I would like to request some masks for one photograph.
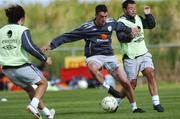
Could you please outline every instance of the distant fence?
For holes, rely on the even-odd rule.
[[[76,52],[77,52],[81,51],[79,52],[84,51],[84,47],[66,47],[64,48],[58,48],[52,51],[59,52],[61,52],[66,51],[71,52],[71,56],[76,56]],[[151,49],[158,48],[180,48],[180,44],[161,44],[157,45],[147,45],[148,48],[153,48]],[[114,49],[120,49],[120,47],[118,46],[113,46]]]

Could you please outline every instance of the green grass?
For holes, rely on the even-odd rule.
[[[76,90],[63,91],[59,91],[55,92],[48,91],[45,96],[45,101],[48,107],[57,109],[56,110],[56,114],[55,119],[178,119],[180,116],[180,92],[179,94],[180,89],[179,85],[167,86],[163,86],[159,89],[161,101],[166,110],[164,113],[158,113],[152,109],[151,98],[146,87],[139,87],[136,91],[137,102],[139,106],[145,110],[146,110],[146,113],[142,114],[133,114],[131,111],[130,106],[127,100],[128,99],[125,99],[116,113],[105,113],[102,109],[99,103],[102,99],[104,97],[107,95],[104,89],[99,89]],[[0,92],[0,97],[4,97],[8,99],[8,101],[6,102],[0,102],[0,119],[31,119],[34,117],[33,116],[25,111],[26,106],[29,102],[27,99],[27,95],[23,92]]]

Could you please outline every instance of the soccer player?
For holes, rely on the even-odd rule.
[[[52,41],[48,46],[44,46],[42,49],[45,51],[50,50],[52,50],[65,43],[77,41],[82,39],[86,42],[85,47],[85,53],[87,65],[89,69],[98,82],[106,88],[110,94],[117,98],[121,97],[120,93],[116,91],[113,87],[109,86],[104,80],[103,76],[101,72],[102,67],[105,67],[112,75],[117,81],[121,83],[126,90],[126,95],[127,93],[129,101],[131,104],[133,113],[140,112],[144,112],[143,110],[137,107],[133,90],[128,80],[124,70],[119,65],[118,61],[115,57],[111,45],[112,40],[111,38],[113,30],[117,31],[121,31],[126,33],[134,37],[139,29],[136,27],[131,29],[123,24],[121,23],[117,23],[114,19],[110,18],[106,18],[108,17],[108,11],[106,6],[104,5],[97,5],[95,10],[96,14],[95,12],[96,17],[92,20],[83,24],[83,25],[70,32],[62,34],[54,39]]]
[[[46,62],[49,66],[52,62],[50,57],[47,58],[42,52],[32,41],[29,29],[23,25],[25,21],[25,12],[23,8],[18,5],[14,5],[4,10],[8,19],[9,24],[6,25],[0,29],[0,65],[2,65],[3,73],[8,76],[13,83],[22,88],[27,92],[31,101],[27,107],[27,110],[33,114],[36,119],[40,119],[41,117],[40,112],[39,114],[38,108],[42,110],[49,119],[53,119],[55,113],[54,109],[49,110],[45,105],[43,102],[43,95],[45,94],[47,87],[47,82],[40,71],[33,65],[31,63],[28,57],[28,53],[29,53],[34,56],[38,59],[43,62]],[[38,88],[34,89],[32,86],[32,84],[36,84]]]
[[[123,23],[129,27],[135,27],[135,26],[139,28],[139,32],[137,36],[133,38],[129,35],[122,32],[121,31],[117,33],[117,36],[121,44],[121,48],[123,52],[123,58],[124,68],[132,86],[135,89],[137,82],[137,77],[139,72],[143,72],[141,73],[147,78],[149,90],[152,97],[153,108],[158,112],[164,112],[164,108],[161,106],[158,94],[158,90],[157,85],[154,74],[154,67],[152,59],[152,55],[149,52],[146,46],[144,39],[144,30],[142,29],[151,29],[155,27],[155,20],[152,14],[149,6],[145,6],[144,9],[145,19],[141,16],[137,15],[136,4],[134,0],[127,0],[122,3],[122,7],[124,11],[124,16],[120,17],[118,21]]]

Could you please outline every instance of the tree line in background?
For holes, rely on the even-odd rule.
[[[76,0],[60,1],[57,0],[49,4],[49,6],[45,7],[39,4],[32,4],[24,6],[26,13],[26,26],[30,28],[33,40],[40,47],[49,43],[54,37],[71,30],[79,26],[85,22],[90,20],[94,18],[95,14],[94,9],[98,3],[80,3]],[[157,24],[155,29],[149,31],[145,31],[145,40],[147,44],[179,44],[180,32],[180,24],[179,26],[180,20],[180,9],[179,0],[163,0],[165,1],[153,2],[137,2],[138,13],[143,16],[143,9],[145,5],[149,5],[151,7],[153,15],[155,16]],[[154,61],[156,66],[156,72],[159,79],[170,81],[178,81],[178,75],[180,72],[180,53],[179,55],[180,50],[177,48],[160,48],[156,49],[150,49],[150,51],[153,55]],[[47,69],[59,75],[59,69],[64,66],[64,57],[72,54],[65,52],[49,52],[48,55],[52,56],[54,63],[51,67],[47,67]],[[114,1],[105,3],[108,7],[109,11],[109,16],[114,17],[112,18],[118,19],[123,13],[121,6],[122,1],[116,0],[112,0]],[[84,40],[80,41],[63,45],[60,47],[84,47]],[[7,19],[6,18],[3,10],[1,7],[0,12],[0,27],[6,24]],[[114,33],[113,37],[114,41],[113,42],[113,46],[117,46],[118,42]],[[118,54],[121,52],[115,49],[115,53]],[[83,55],[83,51],[76,54],[79,55]],[[33,58],[32,58],[38,65],[39,62]]]

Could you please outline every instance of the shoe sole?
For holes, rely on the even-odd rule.
[[[40,116],[32,111],[30,110],[32,109],[27,108],[27,110],[26,108],[27,112],[29,112],[33,114],[34,115],[34,119],[42,119]]]
[[[164,110],[160,110],[154,109],[155,111],[160,112],[164,112]]]
[[[53,110],[53,117],[47,119],[54,119],[54,117],[55,113],[56,113],[54,109]],[[52,108],[50,111],[52,112]]]
[[[155,108],[154,106],[154,110],[158,112],[164,112],[164,109],[160,109],[160,110]]]

